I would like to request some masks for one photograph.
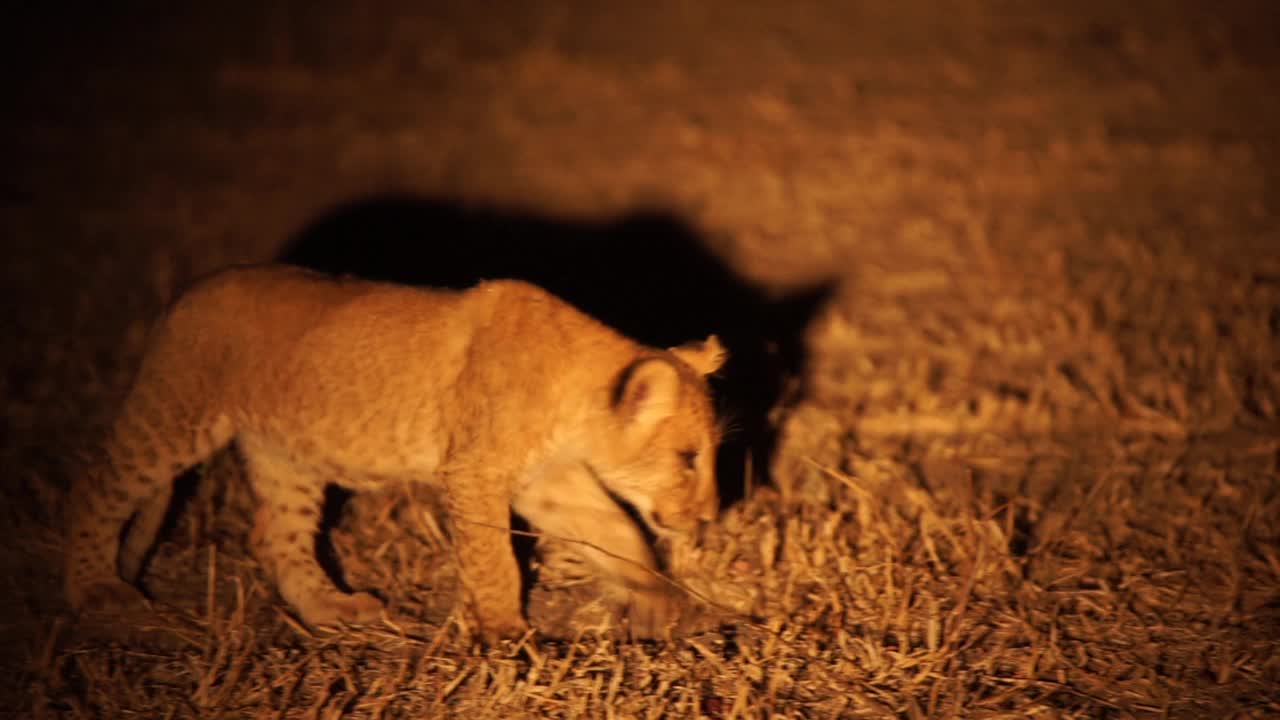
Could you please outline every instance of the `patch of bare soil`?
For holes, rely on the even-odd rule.
[[[1085,2],[1060,7],[1001,2],[600,4],[442,3],[399,10],[280,5],[89,17],[30,11],[5,29],[5,80],[14,93],[0,145],[9,169],[0,185],[3,424],[3,648],[0,706],[19,716],[58,717],[1265,717],[1280,714],[1280,248],[1277,195],[1280,47],[1267,3]],[[681,639],[656,645],[624,642],[612,607],[563,551],[543,553],[529,612],[549,640],[487,651],[471,648],[465,614],[456,611],[448,541],[426,497],[401,489],[352,499],[331,534],[350,584],[383,591],[394,613],[385,626],[318,635],[291,620],[245,549],[250,503],[233,454],[214,459],[150,566],[154,613],[106,620],[69,618],[60,594],[61,504],[75,452],[94,437],[126,386],[153,314],[193,276],[227,264],[276,258],[301,229],[336,206],[388,191],[533,211],[577,223],[657,207],[687,221],[735,274],[776,292],[831,277],[838,291],[806,328],[807,368],[788,409],[773,416],[781,434],[768,487],[758,483],[692,546],[671,547],[671,573],[702,609]]]

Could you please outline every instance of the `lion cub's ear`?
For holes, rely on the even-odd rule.
[[[727,352],[721,344],[716,335],[712,334],[704,341],[693,341],[669,350],[700,374],[705,376],[713,373],[722,367],[727,358]]]
[[[668,360],[650,357],[636,361],[625,370],[614,393],[614,408],[635,427],[641,429],[648,429],[675,413],[678,405],[679,377],[676,369]]]

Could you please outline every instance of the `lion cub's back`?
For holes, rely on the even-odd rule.
[[[314,395],[341,388],[348,392],[365,387],[390,374],[430,373],[434,358],[447,362],[451,347],[465,343],[466,323],[463,293],[419,289],[323,275],[293,267],[266,265],[234,268],[217,273],[197,283],[175,303],[156,328],[152,350],[171,344],[194,367],[216,375],[230,402],[252,405],[282,400],[281,394],[303,392]]]
[[[293,340],[327,322],[342,308],[369,298],[385,300],[389,296],[411,297],[426,294],[437,296],[444,302],[454,293],[416,290],[356,279],[329,276],[285,265],[238,266],[218,272],[199,281],[176,302],[169,312],[168,322],[181,325],[195,322],[227,335],[257,331],[281,341]]]

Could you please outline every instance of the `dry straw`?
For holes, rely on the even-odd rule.
[[[1162,272],[1195,273],[1177,255],[1143,260],[1170,264],[1163,271],[1123,275],[1124,261],[1027,277],[998,272],[944,274],[927,282],[869,274],[813,328],[810,394],[784,418],[774,481],[724,513],[699,543],[669,547],[671,582],[699,600],[673,642],[631,644],[619,630],[617,603],[592,582],[568,544],[538,537],[537,579],[527,605],[539,637],[483,652],[471,644],[469,619],[455,609],[456,580],[447,539],[427,494],[401,489],[355,497],[331,534],[349,584],[383,591],[391,609],[383,624],[333,633],[313,633],[288,616],[245,549],[250,503],[234,458],[217,460],[153,563],[147,580],[157,600],[151,613],[105,624],[37,613],[40,634],[28,651],[14,706],[38,717],[100,718],[765,717],[1047,718],[1273,716],[1280,712],[1280,550],[1280,439],[1275,432],[1280,356],[1267,308],[1280,307],[1276,286],[1237,287],[1239,276],[1206,274],[1175,289],[1159,284]],[[52,520],[29,546],[33,557],[56,558],[60,541]],[[40,480],[35,490],[56,497],[57,486]]]

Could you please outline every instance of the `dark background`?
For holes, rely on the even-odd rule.
[[[119,667],[154,681],[163,663],[132,665],[92,641],[66,638],[57,574],[62,496],[74,455],[99,433],[131,377],[151,318],[193,278],[230,264],[281,259],[416,282],[456,284],[491,275],[531,276],[643,339],[663,345],[717,331],[736,354],[719,399],[743,424],[735,443],[764,452],[776,491],[728,508],[717,547],[757,547],[769,517],[794,547],[818,542],[832,517],[852,527],[807,576],[827,589],[889,557],[919,583],[903,599],[840,591],[849,633],[905,665],[853,675],[829,647],[805,660],[826,687],[854,688],[902,715],[933,705],[899,636],[873,619],[901,611],[918,634],[932,612],[959,613],[971,645],[943,647],[941,698],[990,698],[1015,685],[1028,705],[1091,714],[1173,707],[1173,715],[1275,710],[1277,607],[1277,409],[1280,405],[1280,196],[1280,27],[1270,2],[1039,3],[990,1],[878,3],[390,3],[362,9],[335,3],[22,7],[0,19],[0,158],[0,364],[3,521],[13,532],[0,561],[14,708],[33,696],[121,711],[141,708],[110,694]],[[761,606],[824,638],[837,632],[797,620],[808,609],[746,560],[720,568],[728,583],[761,589]],[[998,557],[1015,590],[981,574],[969,602],[957,598],[988,522],[1010,535]],[[938,517],[943,558],[922,556],[921,497]],[[153,685],[189,699],[190,686],[172,678]],[[799,689],[778,707],[810,708]]]

